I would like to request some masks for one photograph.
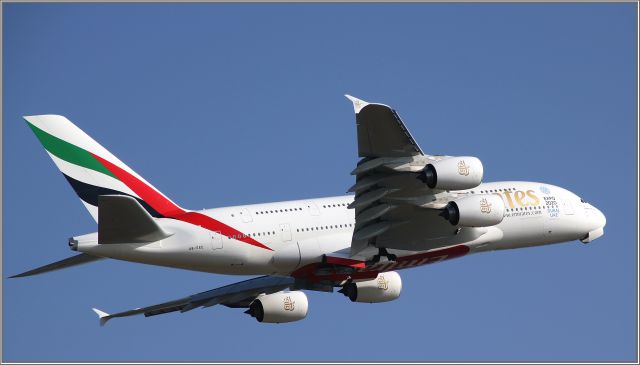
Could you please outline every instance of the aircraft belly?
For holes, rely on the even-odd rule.
[[[442,224],[437,226],[433,225],[427,228],[419,225],[405,225],[393,228],[379,236],[376,243],[378,247],[383,247],[391,249],[395,249],[413,251],[422,251],[459,244],[467,243],[476,239],[486,232],[486,228],[463,227],[456,234],[456,227],[452,226],[446,221],[446,225]]]
[[[504,238],[499,242],[492,245],[493,249],[508,249],[530,247],[561,242],[569,240],[574,240],[579,238],[575,228],[580,223],[578,220],[574,221],[565,217],[559,218],[552,218],[543,215],[535,217],[515,218],[507,219],[497,226],[504,231]]]

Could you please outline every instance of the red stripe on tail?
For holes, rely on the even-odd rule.
[[[192,224],[200,226],[211,231],[217,232],[228,237],[235,236],[235,239],[263,249],[272,250],[272,249],[237,230],[204,214],[186,211],[178,206],[156,190],[123,169],[92,153],[90,154],[103,165],[122,182],[155,210],[165,217],[172,218]]]

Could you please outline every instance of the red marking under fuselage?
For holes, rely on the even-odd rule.
[[[346,258],[336,257],[330,256],[326,256],[326,263],[329,264],[333,264],[345,266],[350,266],[356,268],[364,268],[366,267],[366,263],[362,261]]]
[[[457,245],[451,247],[397,258],[396,262],[377,263],[364,268],[366,262],[327,256],[327,263],[345,266],[358,267],[363,267],[350,274],[341,273],[336,271],[321,275],[316,274],[316,270],[322,266],[322,263],[313,263],[302,267],[293,272],[291,276],[298,278],[304,278],[316,282],[323,281],[340,282],[350,278],[355,280],[362,279],[374,279],[379,273],[399,269],[404,269],[433,263],[445,260],[461,257],[467,254],[471,249],[465,245]]]
[[[128,172],[106,160],[92,153],[90,154],[95,158],[128,187],[160,214],[168,218],[172,218],[195,225],[200,226],[211,231],[218,232],[226,237],[236,236],[235,239],[249,244],[258,247],[272,251],[272,249],[249,236],[229,226],[206,215],[196,212],[186,211],[178,206],[156,190],[152,188]]]

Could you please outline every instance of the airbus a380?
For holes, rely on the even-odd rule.
[[[218,274],[262,276],[159,304],[112,314],[94,308],[103,326],[111,318],[142,314],[149,316],[216,305],[246,309],[246,313],[265,323],[291,322],[306,318],[309,302],[303,290],[334,292],[334,288],[354,302],[378,303],[398,299],[403,284],[397,271],[487,251],[527,247],[577,240],[588,243],[602,236],[606,218],[600,211],[568,190],[546,183],[511,181],[483,183],[483,165],[477,157],[458,157],[424,154],[395,110],[385,105],[366,102],[346,95],[353,102],[356,119],[359,162],[352,172],[356,182],[349,189],[350,195],[219,208],[196,211],[180,207],[63,116],[53,115],[27,116],[25,120],[97,223],[99,231],[70,238],[68,244],[78,255],[14,276],[29,276],[107,258]]]

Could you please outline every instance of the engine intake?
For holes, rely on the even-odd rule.
[[[495,195],[472,195],[448,203],[440,215],[442,216],[454,226],[481,227],[486,227],[495,225],[500,223],[504,219],[505,206],[502,198]]]
[[[350,282],[344,285],[342,289],[338,291],[346,296],[353,302],[377,303],[391,301],[397,299],[400,295],[402,288],[402,283],[400,275],[394,271],[379,273],[376,279],[359,282]]]
[[[459,190],[470,189],[476,187],[482,182],[483,172],[483,165],[477,157],[463,156],[461,157],[452,157],[437,161],[427,165],[419,175],[418,178],[426,184],[431,189],[437,188],[443,190]]]
[[[246,313],[255,318],[258,322],[271,323],[283,323],[297,321],[305,318],[308,311],[308,300],[305,294],[300,291],[292,291],[290,292],[280,292],[261,296],[252,302]]]

